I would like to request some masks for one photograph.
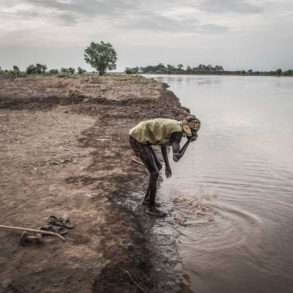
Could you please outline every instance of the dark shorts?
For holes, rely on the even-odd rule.
[[[159,166],[159,161],[151,146],[152,145],[144,144],[140,143],[136,140],[133,137],[129,136],[129,141],[132,148],[136,156],[139,157],[146,167],[150,173],[155,172],[159,172],[160,167]]]

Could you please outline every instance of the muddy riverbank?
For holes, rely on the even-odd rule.
[[[174,274],[177,263],[174,243],[168,248],[173,250],[172,259],[156,247],[157,237],[151,232],[155,220],[146,216],[139,205],[148,179],[144,167],[132,161],[133,155],[128,143],[128,130],[140,120],[155,117],[181,118],[186,112],[175,95],[167,89],[165,84],[139,77],[117,76],[99,77],[91,76],[80,78],[28,78],[12,80],[0,80],[0,139],[1,143],[0,156],[0,201],[0,224],[38,228],[45,224],[50,215],[60,216],[67,215],[75,225],[74,229],[69,231],[66,242],[62,243],[58,239],[46,238],[41,246],[31,245],[24,247],[19,245],[19,233],[0,231],[0,292],[150,292],[171,292],[182,291],[180,280]]]

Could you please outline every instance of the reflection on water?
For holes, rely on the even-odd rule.
[[[190,278],[192,290],[197,293],[242,292],[286,293],[293,292],[293,146],[293,78],[214,76],[154,76],[159,80],[168,83],[184,105],[190,108],[203,122],[198,141],[193,144],[179,163],[173,163],[173,177],[162,184],[159,194],[161,199],[173,205],[172,214],[179,232],[178,245],[185,269]]]

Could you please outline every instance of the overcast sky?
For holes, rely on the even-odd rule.
[[[83,58],[83,50],[92,41],[104,40],[112,43],[118,54],[118,69],[122,70],[126,66],[144,65],[161,63],[192,65],[204,64],[221,65],[228,69],[275,69],[281,67],[285,69],[293,68],[293,0],[129,0],[0,0],[0,67],[8,68],[15,64],[23,68],[32,63],[46,63],[49,67],[74,66],[86,67]]]

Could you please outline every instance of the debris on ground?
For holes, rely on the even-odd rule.
[[[25,246],[31,244],[38,244],[36,245],[44,244],[44,237],[48,236],[52,236],[59,235],[65,240],[66,239],[62,237],[68,234],[68,230],[70,230],[74,228],[74,226],[71,222],[68,216],[58,217],[51,215],[48,219],[48,223],[40,228],[41,233],[36,233],[32,234],[26,231],[22,233],[20,241],[21,246]]]
[[[43,235],[49,235],[57,237],[64,241],[65,241],[65,238],[58,233],[49,231],[45,231],[38,229],[29,228],[25,227],[12,226],[6,225],[0,225],[0,230],[6,230],[15,231],[26,232],[25,236],[26,234],[27,236],[29,232],[32,235],[38,234]]]
[[[60,234],[61,235],[65,235],[69,232],[67,231],[70,230],[74,228],[74,226],[71,222],[68,216],[60,217],[53,216],[49,216],[48,220],[48,224],[41,227],[40,229],[44,231],[48,231]]]

